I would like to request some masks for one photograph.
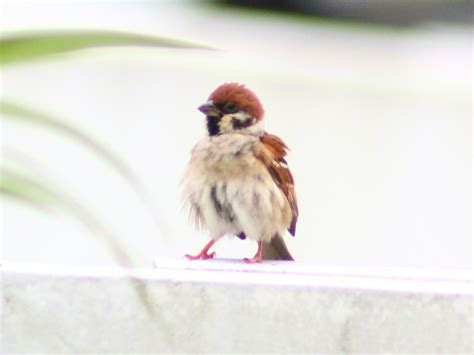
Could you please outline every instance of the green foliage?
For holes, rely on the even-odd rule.
[[[0,65],[11,64],[22,61],[38,59],[45,56],[76,50],[102,46],[147,46],[152,47],[210,49],[212,48],[189,42],[164,37],[148,36],[130,33],[106,31],[51,31],[49,32],[40,32],[17,34],[4,37],[0,39]]]

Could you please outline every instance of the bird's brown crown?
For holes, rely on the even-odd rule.
[[[253,91],[250,90],[243,85],[236,83],[225,83],[217,88],[209,97],[209,100],[211,100],[215,103],[225,103],[231,101],[235,103],[238,108],[245,111],[249,113],[259,121],[263,118],[264,112],[263,108],[259,100]]]

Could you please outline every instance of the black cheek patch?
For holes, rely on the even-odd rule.
[[[253,122],[253,120],[252,118],[248,118],[242,121],[237,118],[232,118],[232,123],[233,129],[242,129],[251,126]]]

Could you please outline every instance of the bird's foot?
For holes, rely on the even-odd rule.
[[[260,255],[256,255],[256,256],[250,259],[249,258],[245,258],[243,259],[246,264],[250,264],[261,263],[262,261],[262,257]]]
[[[185,257],[189,260],[204,260],[213,259],[216,255],[215,251],[209,254],[206,252],[201,252],[200,254],[194,255],[186,254]]]
[[[262,261],[262,240],[258,241],[258,248],[257,252],[253,258],[249,259],[250,258],[245,258],[243,259],[246,264],[250,264],[261,263]]]
[[[192,255],[186,254],[185,257],[189,260],[204,260],[213,259],[216,255],[215,251],[209,254],[208,252],[209,250],[215,242],[215,240],[210,240],[206,245],[197,255]]]

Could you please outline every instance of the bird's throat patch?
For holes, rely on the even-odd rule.
[[[220,132],[219,125],[220,117],[212,116],[207,116],[207,128],[209,135],[210,136],[214,136],[219,134]]]

